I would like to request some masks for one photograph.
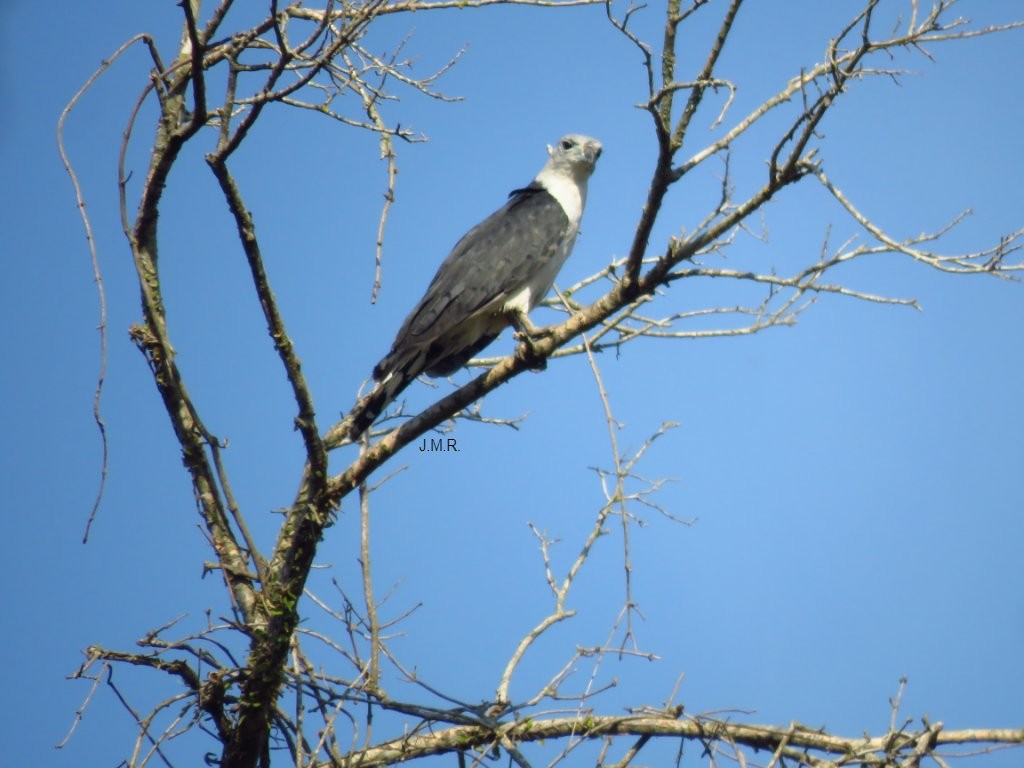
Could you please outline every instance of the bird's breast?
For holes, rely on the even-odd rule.
[[[555,279],[571,252],[578,232],[578,226],[571,224],[562,241],[558,243],[551,257],[540,261],[535,272],[528,277],[524,285],[518,290],[510,294],[505,301],[502,308],[506,312],[530,312],[549,292]]]

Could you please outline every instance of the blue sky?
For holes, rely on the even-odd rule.
[[[683,673],[679,698],[691,712],[737,708],[752,722],[821,724],[848,736],[884,728],[900,676],[909,677],[902,713],[959,728],[1024,726],[1023,482],[1024,288],[1010,281],[946,275],[886,257],[852,265],[840,276],[858,290],[918,299],[923,311],[823,297],[795,325],[739,339],[637,343],[599,360],[625,449],[637,447],[666,420],[681,424],[653,446],[639,471],[649,478],[672,478],[656,498],[669,512],[697,523],[682,527],[649,510],[630,536],[634,597],[646,617],[634,627],[640,646],[662,660],[609,662],[597,679],[621,681],[600,709],[662,702]],[[89,545],[80,540],[99,477],[100,446],[90,409],[99,364],[98,307],[83,231],[53,137],[59,112],[98,63],[134,32],[152,31],[168,57],[180,30],[174,2],[64,3],[43,34],[35,4],[14,1],[0,10],[3,186],[0,215],[7,238],[0,305],[10,353],[0,383],[9,496],[10,599],[3,645],[9,664],[8,754],[12,765],[116,765],[130,750],[132,723],[106,690],[96,695],[71,745],[56,752],[88,687],[65,679],[92,642],[126,650],[148,630],[184,613],[189,627],[226,612],[218,579],[200,574],[208,555],[177,448],[143,360],[126,336],[139,313],[129,255],[117,220],[116,158],[120,133],[149,65],[139,49],[117,62],[71,117],[66,140],[87,195],[108,294],[110,360],[103,405],[112,450],[107,491]],[[627,252],[653,160],[640,59],[594,7],[539,14],[522,8],[398,16],[379,26],[368,43],[381,53],[415,27],[406,50],[422,75],[469,47],[438,87],[465,100],[449,104],[406,93],[388,114],[431,139],[401,148],[399,187],[387,232],[382,297],[369,304],[376,219],[386,179],[372,138],[308,114],[270,114],[236,162],[279,299],[324,420],[346,408],[452,243],[541,167],[544,145],[572,130],[605,142],[575,253],[557,283],[565,286]],[[490,695],[516,640],[551,608],[529,520],[561,541],[553,556],[562,567],[574,556],[603,499],[593,468],[611,465],[600,401],[585,358],[575,356],[518,379],[487,397],[490,416],[530,416],[518,431],[460,423],[458,455],[405,453],[400,472],[375,495],[376,581],[392,618],[422,602],[394,644],[402,659],[438,688],[472,700]],[[912,74],[856,84],[821,127],[823,168],[862,209],[901,238],[938,228],[969,207],[974,213],[944,240],[944,252],[979,249],[1021,226],[1023,32],[1010,32],[896,60]],[[173,341],[207,426],[231,444],[226,456],[240,503],[266,547],[296,486],[301,454],[289,396],[215,185],[202,160],[208,144],[193,148],[170,179],[162,221],[162,261]],[[752,2],[740,17],[719,71],[740,85],[732,116],[742,115],[820,55],[855,3]],[[767,242],[741,237],[725,263],[787,272],[814,259],[826,234],[835,246],[859,231],[810,180],[769,205],[759,220]],[[603,642],[622,603],[622,543],[617,522],[600,543],[570,602],[579,613],[530,656],[512,690],[522,696],[559,669],[577,645]],[[715,199],[719,163],[670,194],[651,245],[696,225]],[[322,544],[316,588],[329,595],[331,576],[355,589],[354,515],[344,513]],[[737,301],[718,286],[679,284],[657,307],[668,312]],[[738,197],[763,179],[765,153],[753,142],[732,158]],[[973,1],[957,8],[978,24],[1011,21],[1011,3]],[[139,706],[164,691],[151,676],[118,675]],[[655,42],[661,13],[656,3],[636,17],[637,32]],[[684,49],[683,66],[703,55],[707,28],[698,23]],[[141,176],[148,120],[129,163]],[[975,762],[988,767],[1019,764],[1019,752]],[[427,403],[431,391],[421,384],[409,391],[410,405]],[[311,625],[332,628],[312,610]]]

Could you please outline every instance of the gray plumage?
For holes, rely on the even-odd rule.
[[[603,149],[596,139],[570,133],[548,150],[549,159],[530,186],[512,191],[506,204],[462,237],[439,268],[422,299],[404,321],[389,352],[374,368],[375,388],[353,408],[350,437],[356,440],[391,402],[419,375],[448,376],[459,369],[489,344],[510,324],[530,328],[526,315],[547,293],[575,243],[586,198],[587,182]]]

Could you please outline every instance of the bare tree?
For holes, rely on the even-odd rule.
[[[210,546],[211,568],[222,576],[229,604],[207,626],[171,639],[176,620],[146,634],[132,652],[92,646],[77,676],[101,683],[120,665],[146,669],[174,680],[176,695],[138,707],[123,699],[139,727],[128,765],[173,764],[170,741],[201,728],[221,747],[214,761],[227,768],[269,764],[272,750],[284,750],[294,765],[383,765],[454,752],[463,766],[500,754],[519,766],[531,764],[523,745],[545,742],[553,765],[586,742],[601,743],[600,765],[627,766],[652,741],[694,742],[716,762],[763,750],[769,765],[916,765],[945,745],[1021,744],[1024,732],[1013,730],[945,731],[940,723],[901,721],[897,695],[888,732],[850,738],[799,725],[777,728],[687,712],[672,698],[657,705],[639,701],[624,715],[602,711],[600,690],[569,690],[568,671],[583,658],[598,665],[608,654],[652,656],[633,643],[629,548],[624,549],[627,600],[608,644],[582,648],[527,698],[513,701],[509,689],[527,653],[551,628],[573,615],[566,600],[603,531],[617,519],[627,539],[634,508],[647,506],[671,517],[653,497],[660,483],[643,480],[636,466],[669,423],[631,453],[620,451],[612,407],[604,398],[613,463],[600,477],[606,500],[568,568],[553,563],[548,535],[535,527],[552,604],[547,615],[518,641],[496,686],[471,704],[418,680],[388,641],[399,619],[382,619],[372,577],[371,478],[410,443],[452,418],[496,421],[476,405],[483,396],[549,357],[586,354],[599,385],[602,377],[595,353],[643,338],[675,339],[752,333],[793,322],[818,294],[837,294],[868,302],[912,305],[914,300],[864,292],[842,282],[837,268],[883,253],[940,271],[1005,278],[1024,267],[1015,257],[1023,230],[971,253],[942,254],[940,244],[949,227],[907,239],[891,234],[868,218],[825,173],[819,125],[839,99],[865,79],[899,76],[891,61],[905,50],[929,57],[932,48],[1024,25],[978,28],[952,15],[953,0],[906,0],[898,27],[878,30],[878,0],[865,0],[859,12],[826,43],[821,60],[803,67],[749,114],[733,115],[735,86],[715,69],[743,3],[669,0],[657,45],[641,39],[630,24],[641,7],[605,5],[609,23],[640,52],[648,83],[642,99],[659,151],[627,254],[547,302],[566,316],[525,352],[475,361],[481,373],[416,414],[396,408],[357,446],[348,441],[347,417],[330,426],[317,419],[313,393],[268,278],[255,225],[232,165],[236,152],[268,109],[305,109],[378,137],[389,185],[378,227],[378,267],[397,174],[396,146],[420,138],[386,116],[385,103],[409,92],[444,99],[436,80],[458,57],[429,77],[414,76],[399,51],[384,59],[363,43],[369,29],[387,16],[516,2],[541,15],[556,6],[603,4],[598,0],[473,0],[270,3],[265,15],[246,26],[223,28],[233,2],[221,0],[208,10],[186,0],[181,44],[168,59],[148,34],[132,38],[81,88],[60,122],[118,56],[134,45],[146,47],[153,65],[125,132],[119,169],[122,223],[136,268],[143,318],[130,332],[150,369],[184,458]],[[208,427],[180,369],[161,282],[159,214],[171,173],[192,143],[209,148],[205,160],[222,193],[290,391],[306,465],[271,552],[261,552],[234,497],[221,442]],[[729,247],[763,206],[795,184],[820,184],[863,230],[863,239],[823,248],[786,276],[735,259]],[[360,540],[340,543],[359,553],[361,585],[340,585],[330,599],[306,590],[320,545],[345,499],[360,519]],[[723,164],[720,192],[694,230],[654,243],[651,235],[672,186],[711,161]],[[655,299],[694,279],[762,287],[761,300],[665,311]],[[144,105],[154,102],[159,115],[140,192],[130,196],[125,160]],[[732,149],[749,140],[766,162],[763,185],[737,199],[728,170]],[[696,71],[683,73],[677,64],[679,42],[693,19],[716,13],[717,28]],[[336,637],[302,627],[303,612],[320,610],[337,621]],[[712,142],[700,147],[694,125],[716,126]],[[327,457],[348,447],[341,471],[331,471]],[[394,696],[388,680],[408,683]],[[694,330],[694,317],[717,325]],[[330,672],[316,660],[331,652]],[[84,212],[71,162],[64,156]]]

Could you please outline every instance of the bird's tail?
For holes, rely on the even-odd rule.
[[[351,412],[349,427],[349,438],[355,443],[388,406],[392,402],[422,373],[424,364],[422,352],[418,350],[408,360],[395,360],[390,356],[382,361],[374,370],[374,377],[378,379],[373,389],[356,403]]]
[[[349,426],[349,437],[352,442],[356,442],[378,417],[391,401],[385,388],[381,383],[377,383],[373,390],[356,404],[353,409]]]

